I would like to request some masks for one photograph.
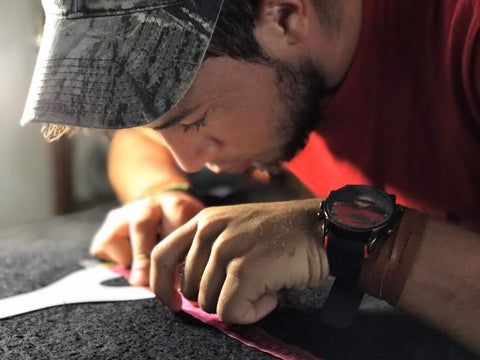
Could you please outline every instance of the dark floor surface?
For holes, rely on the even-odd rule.
[[[171,314],[152,299],[131,302],[67,305],[38,311],[0,321],[0,359],[11,360],[28,359],[271,359],[271,356],[249,347],[186,315],[178,316]],[[326,296],[328,289],[328,284],[320,289],[283,294],[282,305],[260,323],[261,327],[285,342],[296,345],[322,358],[329,359],[436,359],[475,359],[476,357],[437,331],[409,316],[395,311],[385,303],[369,297],[364,298],[359,314],[351,327],[343,330],[335,330],[324,325],[318,319],[319,309]],[[80,268],[79,261],[89,258],[88,247],[90,240],[112,204],[107,204],[81,213],[53,218],[47,221],[31,223],[0,230],[0,298],[31,291],[47,285],[71,272]]]

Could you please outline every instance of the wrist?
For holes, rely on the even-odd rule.
[[[359,277],[366,260],[380,248],[385,239],[391,235],[396,228],[403,215],[405,208],[395,202],[395,196],[373,187],[365,185],[347,185],[339,189],[332,191],[327,198],[320,206],[319,217],[323,224],[323,241],[327,254],[330,272],[336,279],[332,286],[328,297],[323,307],[323,322],[335,327],[346,327],[352,323],[364,293],[358,290]]]

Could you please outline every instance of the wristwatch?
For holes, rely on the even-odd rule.
[[[326,302],[323,307],[323,316],[325,321],[331,325],[337,327],[349,326],[354,318],[363,295],[357,288],[357,282],[364,261],[385,238],[390,235],[402,216],[405,208],[397,204],[395,196],[374,187],[365,185],[348,185],[330,193],[326,200],[321,203],[319,215],[323,228],[323,240],[327,255],[331,275],[336,278]]]
[[[323,221],[324,243],[327,253],[331,275],[347,280],[357,280],[364,261],[385,236],[390,234],[404,211],[403,207],[395,203],[395,195],[388,194],[381,190],[371,186],[363,185],[348,185],[330,193],[327,199],[321,203],[319,217]]]

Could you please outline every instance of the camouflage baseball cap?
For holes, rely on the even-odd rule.
[[[45,29],[28,98],[21,123],[38,122],[84,127],[117,129],[143,125],[155,120],[175,106],[189,88],[204,57],[224,0],[42,0],[46,16]]]

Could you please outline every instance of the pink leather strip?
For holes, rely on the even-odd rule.
[[[188,314],[201,321],[218,329],[227,335],[243,343],[248,346],[256,348],[264,352],[285,360],[319,360],[321,359],[300,348],[286,343],[274,337],[258,326],[254,325],[231,325],[224,322],[215,314],[211,314],[207,313],[186,299],[182,295],[182,310]],[[128,279],[130,275],[130,270],[120,266],[111,266],[110,270],[123,276]]]

